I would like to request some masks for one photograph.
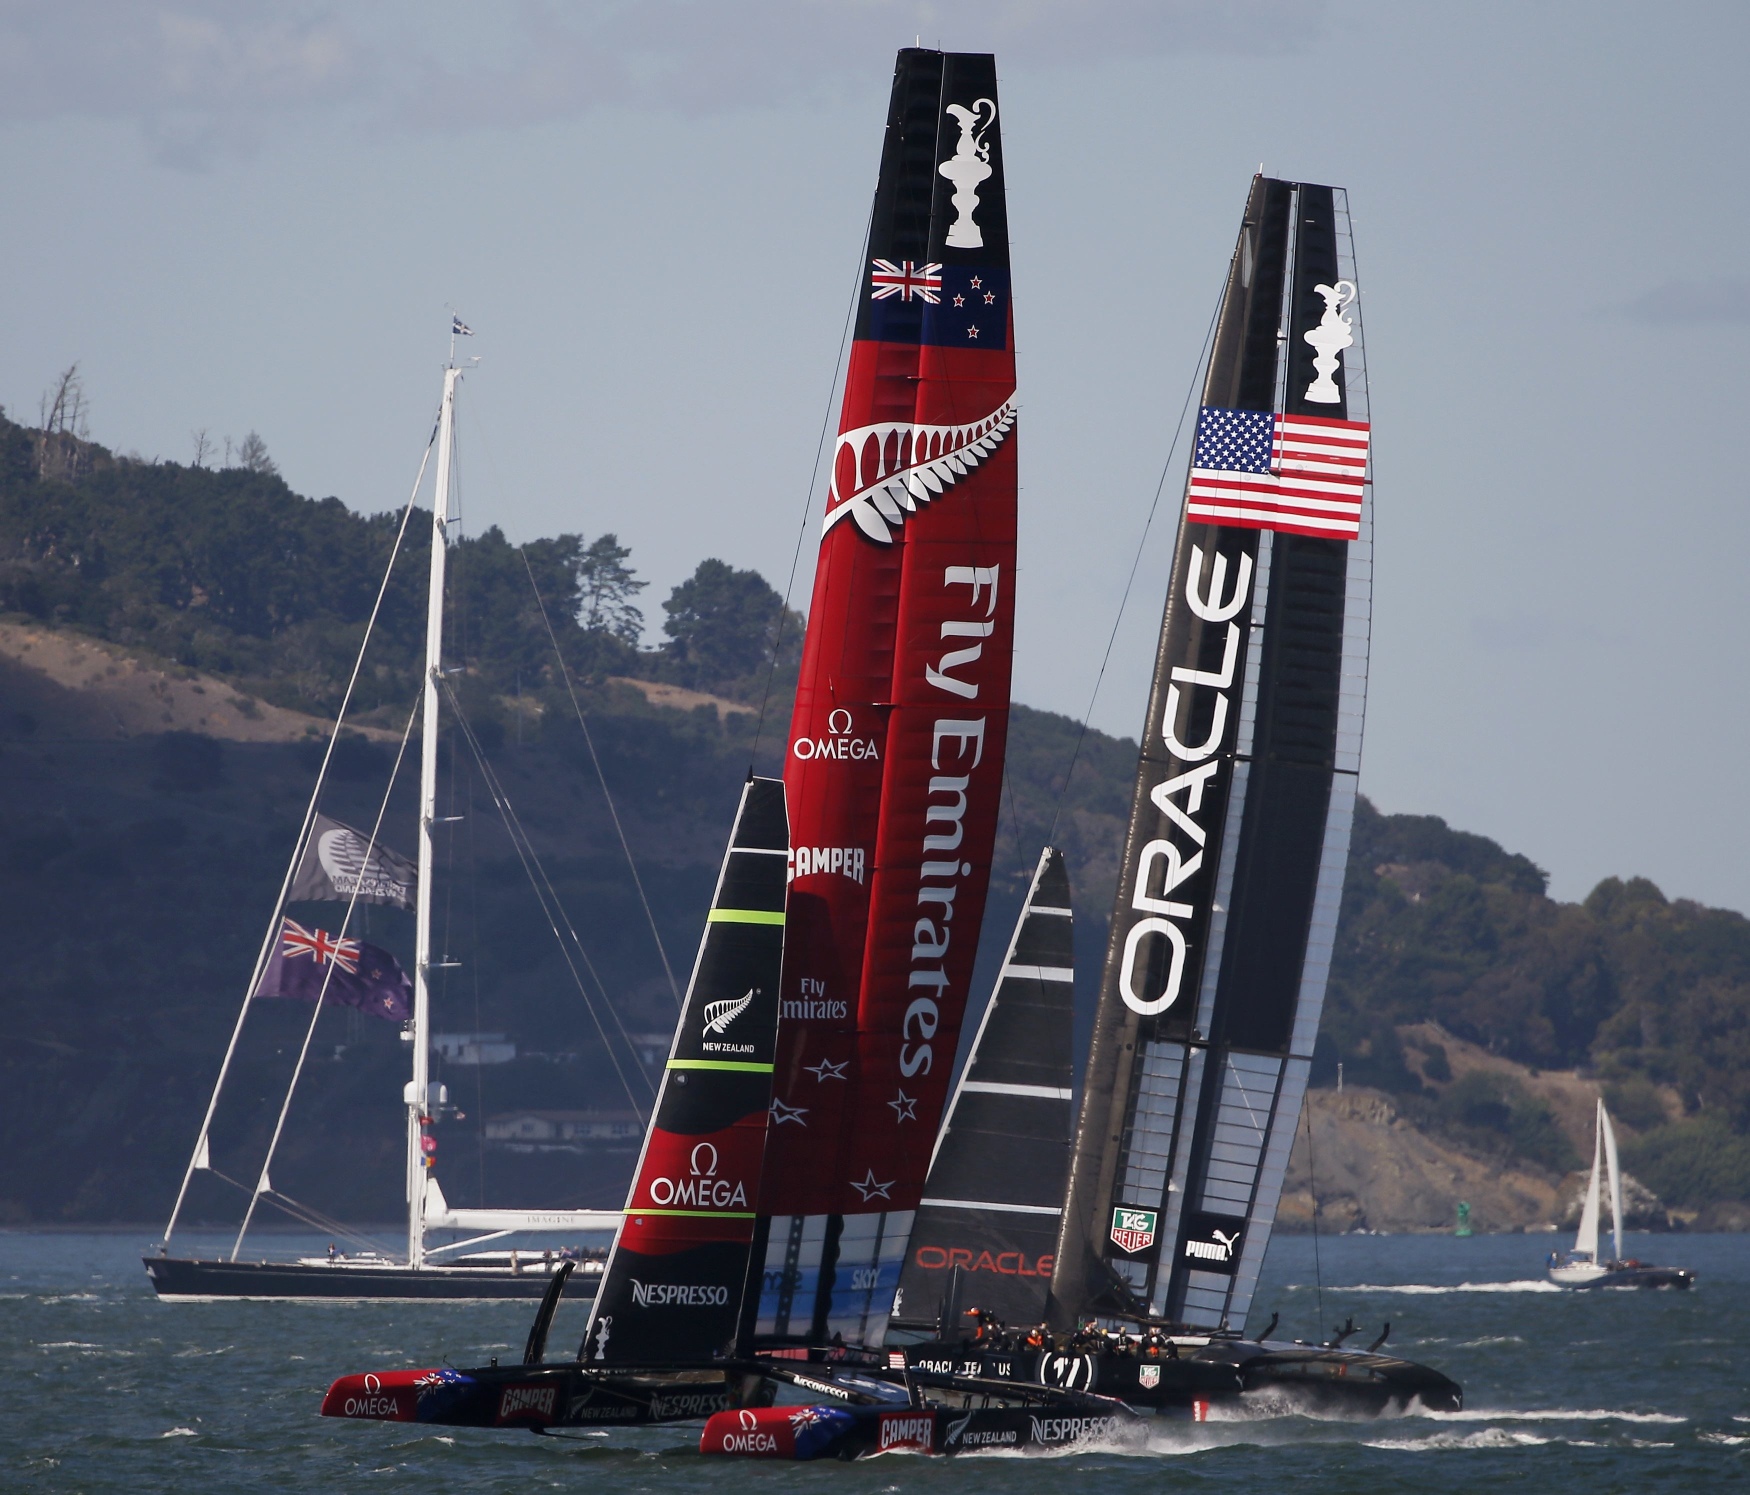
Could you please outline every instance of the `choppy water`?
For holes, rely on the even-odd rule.
[[[1288,1416],[1198,1426],[1166,1424],[1149,1454],[1082,1453],[1046,1459],[978,1455],[947,1461],[897,1455],[853,1465],[760,1465],[699,1458],[696,1426],[555,1440],[517,1434],[324,1421],[315,1416],[323,1389],[341,1371],[449,1361],[462,1366],[520,1352],[530,1305],[160,1305],[151,1296],[138,1260],[142,1242],[125,1235],[0,1233],[0,1491],[322,1491],[520,1492],[554,1488],[608,1495],[761,1489],[890,1494],[904,1489],[1064,1494],[1066,1475],[1101,1495],[1166,1488],[1259,1490],[1628,1492],[1750,1489],[1750,1237],[1631,1238],[1629,1252],[1697,1268],[1701,1286],[1691,1294],[1561,1294],[1540,1279],[1550,1237],[1327,1238],[1319,1244],[1325,1326],[1353,1314],[1369,1340],[1390,1317],[1395,1350],[1445,1370],[1466,1386],[1467,1410],[1457,1415],[1346,1424]],[[1317,1337],[1314,1253],[1309,1238],[1274,1243],[1257,1303],[1283,1311],[1281,1334]],[[582,1332],[577,1315],[555,1328],[555,1347]]]

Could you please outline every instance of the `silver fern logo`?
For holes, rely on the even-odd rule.
[[[751,989],[740,999],[726,999],[706,1004],[704,1008],[705,1023],[704,1028],[706,1033],[724,1034],[730,1026],[751,1004],[755,995],[755,991]]]
[[[847,430],[838,436],[825,525],[827,531],[849,516],[870,539],[887,545],[908,516],[949,488],[996,451],[1015,426],[1017,403],[1012,395],[983,418],[964,424],[918,424],[907,422],[882,422]]]

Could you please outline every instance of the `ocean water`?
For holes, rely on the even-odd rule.
[[[1389,1318],[1394,1349],[1454,1375],[1467,1389],[1463,1414],[1349,1422],[1272,1415],[1203,1425],[1163,1424],[1148,1453],[1081,1452],[1045,1458],[977,1454],[946,1461],[896,1454],[852,1465],[708,1460],[697,1455],[697,1425],[562,1438],[323,1420],[315,1414],[327,1382],[343,1371],[450,1362],[462,1367],[520,1353],[531,1305],[160,1305],[151,1295],[138,1259],[145,1242],[125,1233],[37,1233],[0,1231],[0,1491],[23,1491],[526,1492],[553,1489],[604,1495],[717,1491],[974,1492],[1061,1495],[1066,1477],[1098,1492],[1234,1490],[1636,1492],[1750,1489],[1750,1236],[1631,1237],[1628,1253],[1698,1269],[1700,1285],[1690,1294],[1562,1294],[1541,1279],[1552,1237],[1341,1237],[1312,1240],[1281,1237],[1272,1247],[1252,1327],[1280,1309],[1280,1336],[1309,1338],[1353,1314],[1365,1345]],[[580,1310],[554,1328],[554,1350],[581,1335]]]

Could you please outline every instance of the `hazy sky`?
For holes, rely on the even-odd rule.
[[[261,433],[294,489],[375,511],[402,503],[429,427],[451,306],[476,328],[461,420],[466,520],[520,537],[616,530],[651,584],[646,614],[707,553],[786,582],[860,253],[896,45],[998,52],[1014,253],[1023,512],[1017,699],[1083,713],[1256,169],[1351,189],[1376,429],[1378,588],[1363,787],[1385,810],[1435,812],[1535,857],[1567,898],[1609,873],[1650,875],[1669,891],[1750,910],[1745,477],[1750,7],[1739,4],[1318,3],[1113,0],[663,0],[613,6],[361,0],[342,6],[177,0],[1,1],[0,404],[28,420],[54,371],[78,359],[92,400],[92,436],[116,448],[188,461],[192,432]],[[1137,733],[1182,473],[1181,452],[1092,719],[1111,731]],[[795,597],[805,603],[818,522],[812,515]]]

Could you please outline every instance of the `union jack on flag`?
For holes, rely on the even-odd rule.
[[[1191,521],[1270,530],[1349,541],[1358,539],[1370,437],[1369,424],[1315,416],[1201,407],[1187,495],[1186,518]]]
[[[929,304],[940,304],[943,266],[939,263],[918,264],[908,260],[897,263],[880,258],[872,260],[871,300],[883,300],[896,297],[907,302],[915,296]]]
[[[282,955],[286,958],[312,958],[318,967],[329,963],[349,973],[357,973],[361,942],[350,939],[339,939],[320,929],[309,930],[288,918],[283,921],[282,936]]]

